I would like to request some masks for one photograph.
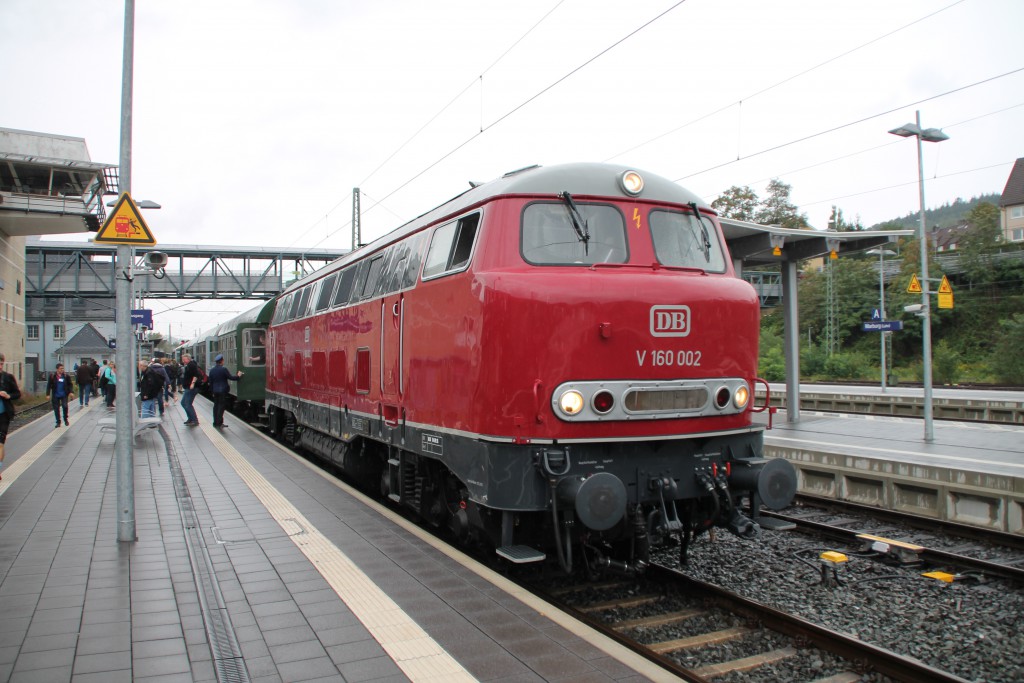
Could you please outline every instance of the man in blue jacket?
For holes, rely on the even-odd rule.
[[[243,374],[240,370],[233,376],[223,364],[224,358],[221,353],[214,358],[216,365],[209,370],[208,375],[210,390],[213,395],[213,426],[219,428],[224,427],[223,417],[229,398],[229,381],[237,381]]]

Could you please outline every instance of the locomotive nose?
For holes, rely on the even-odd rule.
[[[595,531],[605,531],[615,526],[625,515],[627,499],[626,487],[618,477],[608,472],[602,472],[587,477],[573,476],[562,480],[558,486],[558,495],[561,502],[573,506],[581,523],[588,528]]]

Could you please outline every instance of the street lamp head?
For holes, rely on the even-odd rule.
[[[895,255],[898,253],[888,249],[880,248],[874,248],[865,252],[866,254],[871,255],[875,255],[886,256]]]
[[[921,135],[922,140],[930,142],[941,142],[949,139],[949,136],[939,129],[935,128],[924,129]]]
[[[913,123],[908,123],[900,127],[887,131],[891,134],[903,137],[910,137],[918,135],[922,133],[922,131],[918,126]]]
[[[913,123],[908,123],[900,127],[887,131],[891,134],[903,137],[919,137],[921,140],[931,142],[940,142],[949,139],[949,136],[939,129],[936,128],[922,129],[917,125]]]

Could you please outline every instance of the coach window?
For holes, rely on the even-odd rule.
[[[622,214],[613,206],[598,204],[576,203],[583,225],[579,226],[574,222],[568,206],[563,202],[539,202],[528,205],[522,213],[521,246],[523,258],[529,263],[539,265],[591,265],[601,263],[626,263],[629,257],[624,220]]]
[[[251,367],[262,367],[266,365],[266,355],[265,330],[258,328],[250,328],[244,330],[243,343],[243,350],[245,361],[245,365]]]
[[[324,279],[321,288],[317,301],[315,310],[318,312],[324,310],[330,306],[336,280],[338,275],[335,273]]]
[[[689,212],[683,212],[663,210],[652,210],[649,217],[650,232],[658,261],[665,266],[695,268],[710,272],[723,273],[726,268],[725,258],[718,236],[718,230],[708,217],[700,219]]]
[[[290,310],[291,302],[291,295],[285,295],[276,307],[275,310],[272,321],[273,324],[281,324],[287,319],[287,315]]]
[[[422,276],[424,280],[464,269],[468,264],[471,256],[480,216],[478,212],[437,228],[433,234]]]
[[[339,306],[345,304],[349,301],[356,272],[356,267],[352,266],[346,268],[341,272],[337,289],[332,306]]]

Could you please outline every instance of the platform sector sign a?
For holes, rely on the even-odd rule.
[[[136,246],[153,246],[157,243],[155,238],[142,217],[138,208],[128,193],[122,193],[119,198],[114,208],[92,241],[99,243],[121,244]]]

